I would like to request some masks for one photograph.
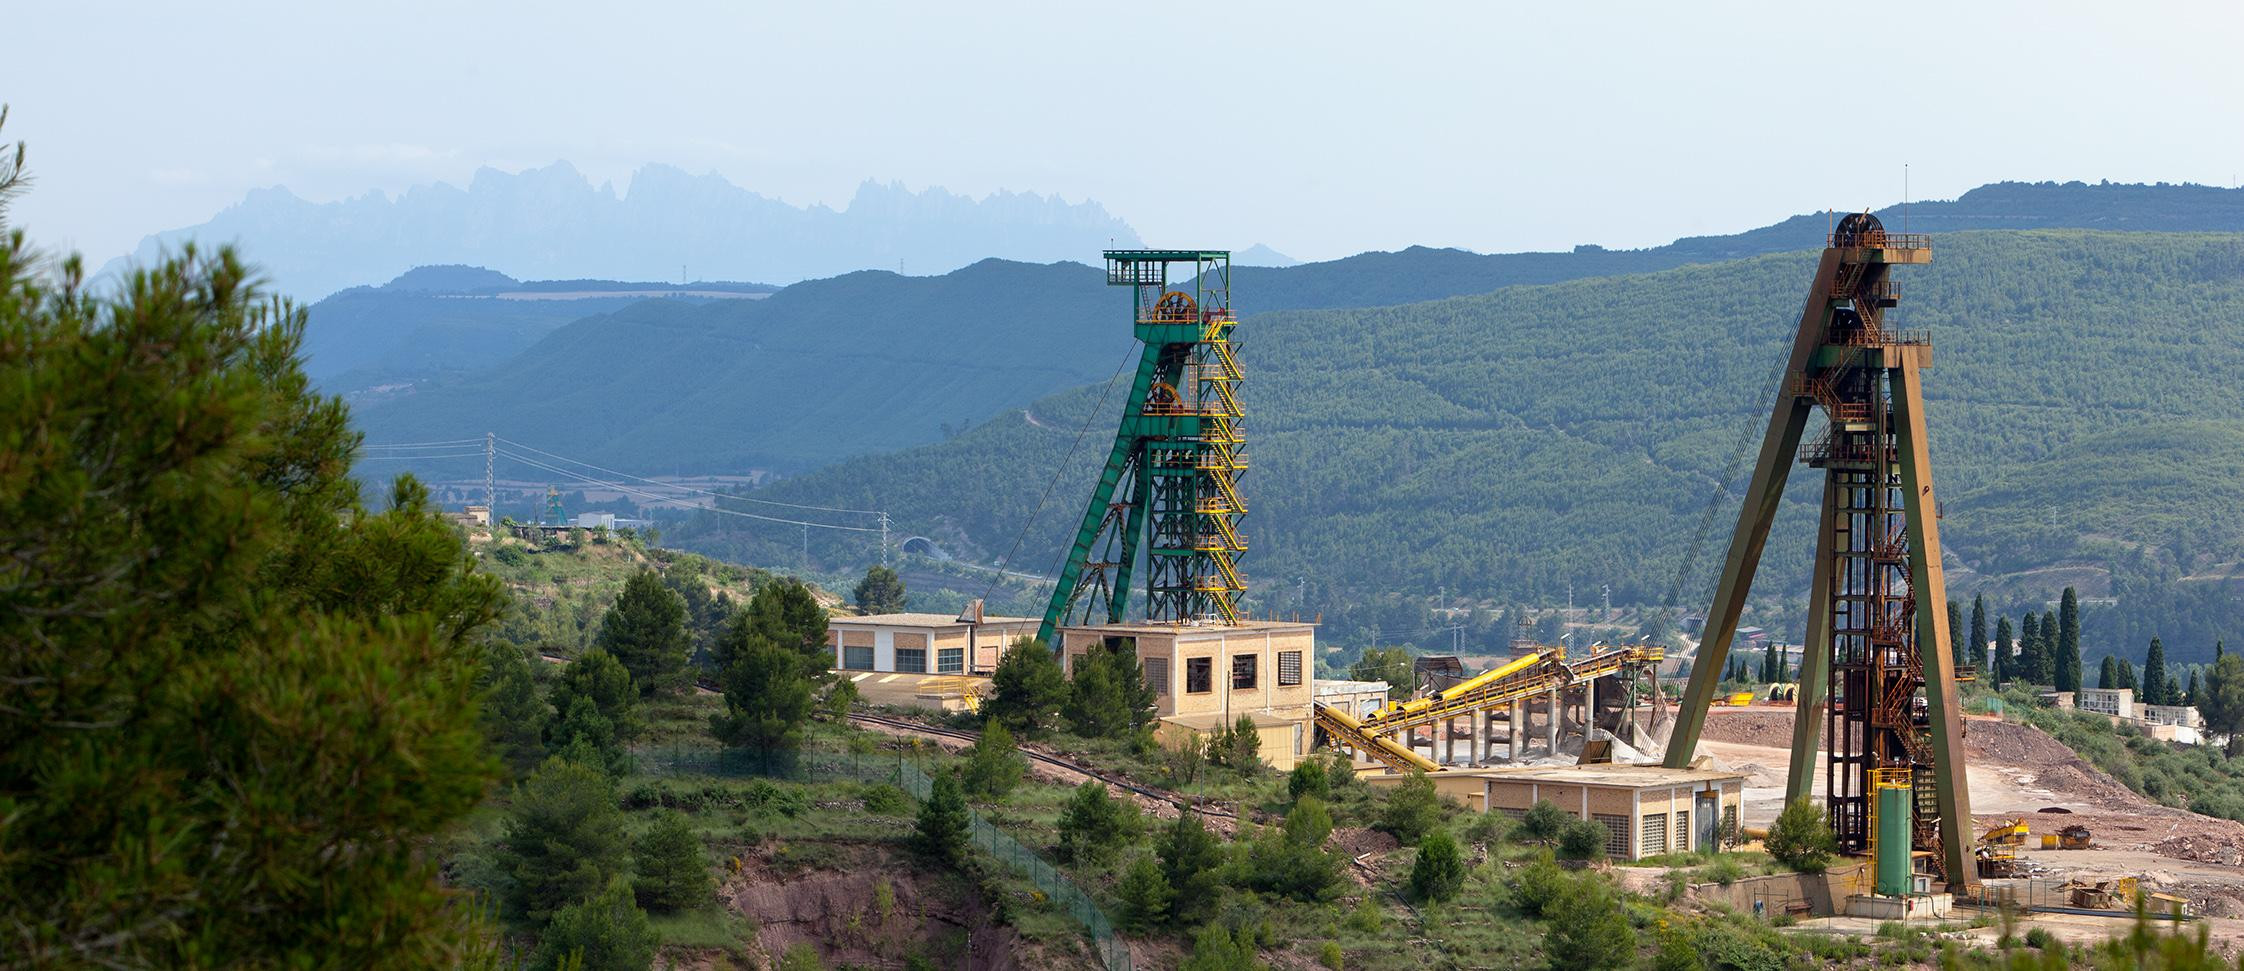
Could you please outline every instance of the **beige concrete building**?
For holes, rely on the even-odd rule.
[[[995,667],[1005,649],[1021,638],[1034,636],[1039,622],[1032,618],[984,617],[977,619],[930,613],[902,613],[861,616],[833,616],[829,622],[829,644],[834,652],[833,668],[843,671],[945,675],[986,675]]]
[[[1538,801],[1547,799],[1572,815],[1601,824],[1607,832],[1606,855],[1618,859],[1634,859],[1710,847],[1724,829],[1736,829],[1742,810],[1743,774],[1719,770],[1675,769],[1644,765],[1598,764],[1594,765],[1456,769],[1428,774],[1439,792],[1473,810],[1501,812],[1518,819]],[[1370,775],[1364,780],[1377,785],[1394,785],[1406,777],[1398,775]]]
[[[1134,642],[1145,681],[1156,696],[1156,711],[1166,732],[1211,733],[1243,716],[1253,718],[1262,742],[1263,759],[1277,769],[1288,770],[1311,746],[1313,623],[1248,621],[1235,625],[1116,624],[1064,628],[1059,632],[1065,669],[1071,676],[1092,648],[1110,639],[1127,638]]]
[[[2135,709],[2134,689],[2082,688],[2075,696],[2074,705],[2078,710],[2108,715],[2124,719],[2133,719],[2137,717]]]
[[[1312,691],[1314,701],[1327,707],[1340,709],[1358,718],[1365,717],[1389,702],[1390,684],[1385,681],[1362,681],[1313,679]]]

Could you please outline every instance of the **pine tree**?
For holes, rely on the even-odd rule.
[[[0,890],[9,930],[0,963],[30,967],[450,966],[488,961],[491,948],[460,899],[444,890],[432,844],[483,801],[498,764],[486,752],[477,700],[483,634],[506,602],[420,484],[408,475],[370,503],[352,473],[359,438],[343,400],[317,394],[301,368],[304,312],[270,301],[231,250],[187,251],[97,287],[84,282],[79,264],[34,253],[20,233],[0,227],[0,515],[0,779],[6,831]]]
[[[617,741],[629,741],[638,737],[643,730],[640,695],[631,676],[619,660],[604,650],[593,649],[564,666],[550,698],[555,709],[565,715],[577,698],[586,699],[610,725]],[[566,739],[553,742],[555,747],[566,744]]]
[[[983,719],[1001,723],[1018,736],[1034,738],[1054,723],[1061,707],[1071,698],[1071,688],[1051,650],[1041,641],[1024,637],[1007,650],[992,674],[991,694],[980,709]]]
[[[1412,896],[1422,902],[1445,902],[1454,898],[1461,889],[1465,875],[1465,865],[1457,842],[1444,830],[1435,830],[1420,840],[1409,880]]]
[[[1141,855],[1129,866],[1115,892],[1121,904],[1119,923],[1124,930],[1133,933],[1145,933],[1163,925],[1169,917],[1172,891],[1157,861],[1150,855]]]
[[[2169,694],[2170,689],[2165,663],[2165,652],[2161,640],[2154,636],[2149,647],[2142,675],[2139,696],[2143,704],[2156,705],[2170,705]]]
[[[966,793],[992,802],[1004,799],[1021,781],[1026,771],[1026,761],[1020,752],[1014,738],[1001,722],[989,721],[971,748],[961,769],[961,784]]]
[[[1971,612],[1969,645],[1972,662],[1986,669],[1988,661],[1989,639],[1984,595],[1977,595],[1974,599]]]
[[[595,644],[620,661],[643,696],[674,690],[684,686],[684,668],[692,646],[684,602],[650,569],[643,569],[627,580],[615,603],[603,617]]]
[[[853,597],[859,609],[867,614],[879,614],[894,613],[904,610],[906,602],[906,589],[900,575],[888,566],[874,565],[868,569],[866,575],[853,589]]]
[[[929,796],[922,804],[917,820],[915,843],[921,851],[938,860],[955,865],[963,861],[967,852],[971,817],[959,781],[952,773],[943,772],[934,775]]]
[[[2082,684],[2082,660],[2080,644],[2080,622],[2078,598],[2074,588],[2068,587],[2063,590],[2058,616],[2058,637],[2057,656],[2060,663],[2057,690],[2078,692]]]
[[[728,660],[720,675],[727,711],[710,717],[713,734],[729,745],[753,749],[792,749],[798,746],[813,705],[813,685],[804,672],[801,655],[773,640],[749,611],[735,617],[720,637],[718,653]]]
[[[513,645],[495,641],[486,652],[484,699],[481,715],[485,738],[513,775],[525,774],[546,758],[544,734],[554,714],[551,706],[537,695],[530,659],[525,651]]]
[[[673,810],[663,810],[633,844],[636,875],[634,890],[639,904],[649,909],[668,912],[690,909],[712,900],[714,887],[704,844],[687,817]]]
[[[1222,891],[1221,869],[1225,861],[1224,849],[1214,835],[1208,831],[1196,812],[1187,811],[1179,814],[1157,842],[1156,850],[1164,876],[1171,890],[1171,912],[1179,922],[1189,925],[1206,919],[1213,911]]]
[[[541,933],[529,967],[533,971],[642,971],[652,965],[659,940],[646,915],[633,901],[628,886],[619,879],[598,894],[561,908]]]
[[[611,779],[596,768],[551,758],[516,789],[496,852],[503,878],[500,900],[509,916],[536,925],[546,923],[562,907],[596,893],[627,872],[628,853],[623,821]]]
[[[1074,790],[1058,822],[1060,856],[1072,862],[1097,864],[1110,859],[1116,851],[1137,837],[1141,824],[1141,816],[1129,802],[1112,798],[1102,781],[1088,779]]]

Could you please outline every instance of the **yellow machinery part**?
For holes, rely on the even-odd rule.
[[[1407,772],[1414,769],[1430,772],[1440,771],[1442,766],[1389,738],[1366,731],[1358,720],[1342,710],[1317,703],[1313,707],[1315,723],[1339,743],[1354,749],[1362,756],[1378,761],[1397,771]]]

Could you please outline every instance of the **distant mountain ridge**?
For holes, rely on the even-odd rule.
[[[1586,277],[1655,272],[1685,265],[1719,262],[1821,246],[1831,214],[1800,214],[1774,224],[1729,235],[1688,237],[1660,246],[1626,251],[1585,244],[1567,252],[1482,254],[1456,249],[1411,248],[1394,252],[1369,252],[1331,261],[1283,267],[1240,266],[1234,270],[1234,286],[1244,307],[1251,311],[1329,307],[1370,307],[1489,292],[1507,286],[1557,283]],[[1952,200],[1922,201],[1875,210],[1889,230],[1933,233],[2058,228],[2116,231],[2244,232],[2244,189],[2187,184],[2041,183],[2003,182],[1977,187]]]
[[[419,265],[450,263],[480,265],[518,278],[675,279],[681,270],[701,278],[790,282],[872,268],[939,274],[990,257],[1036,262],[1083,258],[1108,245],[1139,246],[1136,230],[1098,205],[1031,193],[999,192],[977,200],[934,187],[914,192],[899,183],[865,182],[844,208],[799,207],[746,190],[714,174],[694,175],[666,165],[646,165],[633,174],[626,192],[595,185],[565,161],[516,173],[480,169],[465,188],[439,183],[414,187],[394,197],[377,192],[328,203],[309,202],[280,187],[256,190],[203,224],[157,233],[103,271],[119,268],[125,258],[145,265],[186,240],[239,243],[281,291],[310,301],[352,286],[389,279]]]
[[[937,278],[870,271],[790,286],[766,301],[697,305],[681,301],[599,307],[598,315],[532,337],[514,328],[519,358],[483,350],[484,375],[455,375],[357,410],[356,419],[380,440],[436,440],[497,430],[531,442],[566,441],[572,456],[638,471],[740,472],[755,467],[790,475],[845,458],[932,442],[992,415],[1107,376],[1130,346],[1127,293],[1104,287],[1096,270],[1073,262],[1039,266],[992,260]],[[1393,306],[1484,293],[1523,283],[1551,283],[1736,259],[1726,254],[1796,253],[1822,246],[1828,216],[1813,213],[1729,237],[1699,237],[1647,250],[1488,255],[1421,247],[1285,268],[1234,267],[1234,305],[1249,318],[1241,337],[1250,345],[1260,338],[1253,317],[1273,310]],[[1975,190],[1954,201],[1910,205],[1909,228],[2060,226],[2244,231],[2244,191],[2190,186],[2102,186],[2006,183]],[[487,311],[514,319],[520,310],[501,301],[430,302],[445,314]],[[406,344],[418,356],[429,342],[416,336]],[[1889,206],[1889,222],[1899,230],[1903,218]]]

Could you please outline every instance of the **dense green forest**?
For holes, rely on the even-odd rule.
[[[1738,506],[1717,482],[1742,479],[1741,447],[1755,444],[1813,256],[1797,252],[1659,273],[1532,287],[1399,307],[1257,314],[1240,326],[1253,470],[1246,476],[1255,610],[1323,612],[1386,594],[1540,604],[1589,603],[1609,584],[1614,604],[1665,604],[1690,558],[1677,604],[1702,605]],[[2117,567],[2126,582],[2220,574],[2244,549],[2244,513],[2234,499],[2244,433],[2244,396],[2231,376],[2244,369],[2244,237],[2033,230],[1944,235],[1931,266],[1901,274],[1898,324],[1935,333],[1936,363],[1928,378],[1935,464],[1956,593],[1985,589],[2002,610],[2050,599],[2068,582],[2097,598],[2111,591],[2063,570],[2043,584],[2034,571],[2075,562],[2098,578]],[[770,486],[758,497],[885,506],[903,528],[935,537],[957,555],[989,564],[1020,542],[1013,568],[1050,574],[1108,445],[1120,392],[1092,385],[998,417],[946,443],[848,462]],[[1789,602],[1804,585],[1812,476],[1798,473],[1769,549],[1760,600]],[[672,529],[671,541],[751,561],[774,561],[756,545],[796,547],[798,532],[727,519]],[[859,564],[878,553],[870,541],[831,539],[821,556]],[[2088,631],[2132,638],[2144,625],[2089,609]],[[2209,658],[2212,644],[2168,637],[2178,661]]]

